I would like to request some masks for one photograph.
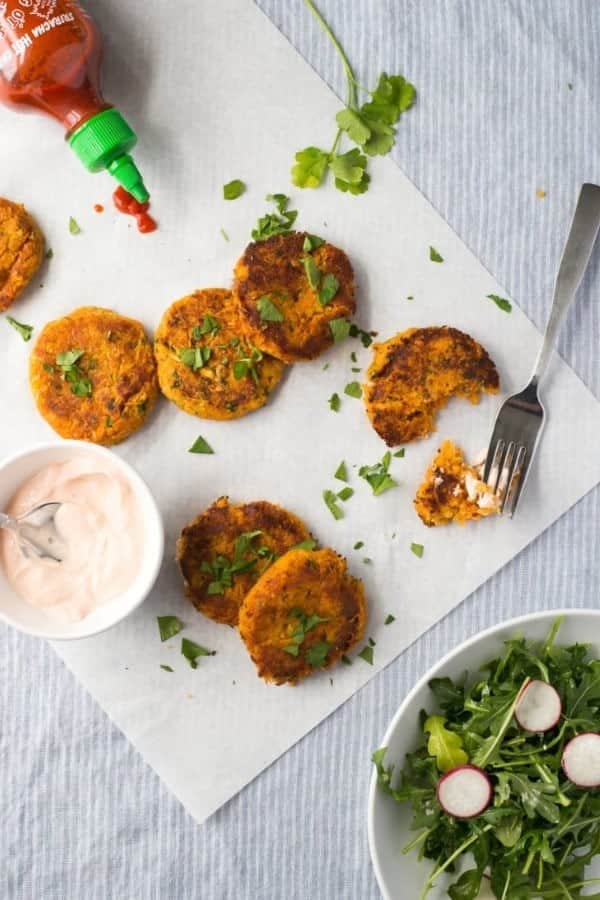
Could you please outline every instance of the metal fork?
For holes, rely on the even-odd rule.
[[[496,418],[487,454],[483,478],[498,494],[501,512],[513,516],[515,512],[539,442],[544,423],[545,411],[538,394],[538,387],[551,359],[555,343],[566,313],[575,295],[588,264],[600,225],[600,186],[588,183],[582,186],[556,280],[551,311],[530,382],[523,390],[504,401]]]

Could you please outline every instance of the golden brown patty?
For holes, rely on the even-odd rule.
[[[439,327],[412,328],[396,335],[385,342],[374,345],[374,356],[368,371],[364,394],[367,413],[375,430],[390,447],[428,436],[435,428],[435,415],[453,395],[465,397],[473,403],[479,402],[481,392],[496,393],[499,387],[499,379],[496,367],[483,347],[469,335],[455,328],[445,326]]]
[[[499,500],[491,488],[481,480],[479,471],[465,462],[461,450],[452,441],[445,441],[427,470],[423,482],[418,489],[414,504],[418,515],[427,526],[443,525],[455,520],[463,525],[466,521],[491,515],[499,511]]]
[[[7,309],[30,282],[44,258],[44,238],[37,224],[23,206],[0,197],[0,311]]]
[[[326,242],[312,250],[303,249],[310,237],[303,233],[291,233],[276,236],[249,245],[235,267],[234,294],[238,299],[251,340],[262,350],[286,362],[300,361],[315,358],[333,343],[330,321],[352,316],[355,310],[353,269],[346,253]],[[309,282],[309,272],[314,285]],[[271,321],[278,317],[282,321]]]
[[[260,678],[279,684],[296,682],[320,669],[332,666],[361,639],[366,625],[367,609],[362,581],[347,575],[346,560],[330,549],[316,551],[292,550],[277,560],[248,593],[240,609],[239,622],[240,633],[257,668]]]
[[[196,608],[216,621],[237,626],[239,608],[246,594],[274,559],[294,546],[312,538],[303,522],[290,512],[276,505],[263,501],[237,505],[231,504],[227,497],[222,497],[185,527],[177,543],[176,554],[185,582],[186,593]]]
[[[282,362],[262,353],[245,336],[238,305],[227,290],[214,288],[200,290],[173,303],[164,313],[156,334],[155,349],[161,390],[170,400],[187,413],[209,419],[235,419],[265,405],[271,392],[280,380],[285,367]]]
[[[41,333],[30,357],[30,385],[40,413],[61,437],[85,440],[106,445],[118,444],[142,426],[158,396],[156,368],[151,344],[141,323],[110,310],[96,307],[81,307],[63,318],[50,322]]]

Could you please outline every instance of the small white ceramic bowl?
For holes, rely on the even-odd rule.
[[[143,558],[139,573],[128,590],[80,621],[69,624],[55,622],[40,609],[34,608],[18,597],[9,584],[0,565],[0,619],[25,633],[53,640],[79,639],[100,633],[120,622],[142,603],[154,585],[162,563],[164,548],[164,530],[161,515],[149,488],[133,468],[109,449],[83,441],[65,440],[58,443],[37,445],[22,451],[0,463],[0,510],[5,510],[20,485],[48,464],[65,461],[82,456],[109,460],[123,475],[133,489],[145,528]]]
[[[434,677],[458,677],[468,670],[473,675],[482,664],[501,653],[503,641],[518,634],[530,639],[541,639],[546,636],[556,618],[561,615],[565,617],[557,639],[557,644],[589,643],[594,654],[600,658],[600,610],[579,610],[545,611],[510,620],[478,634],[451,652],[427,672],[403,701],[378,747],[387,746],[385,765],[395,764],[397,776],[403,766],[406,753],[415,749],[420,739],[418,722],[420,710],[439,711],[427,683]],[[433,866],[429,860],[419,862],[417,850],[404,855],[400,849],[416,836],[409,828],[412,812],[410,804],[399,805],[378,789],[376,775],[372,775],[368,805],[368,831],[370,850],[375,872],[384,900],[413,900],[418,897]],[[447,900],[447,885],[456,879],[456,875],[448,877],[441,877],[428,896],[428,900]],[[600,860],[590,867],[590,877],[600,876]]]

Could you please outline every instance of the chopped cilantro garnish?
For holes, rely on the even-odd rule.
[[[256,227],[252,232],[252,238],[256,241],[263,240],[272,236],[290,232],[298,214],[295,210],[287,210],[290,198],[282,194],[270,194],[265,198],[276,206],[276,212],[268,213],[259,219]]]
[[[34,329],[33,326],[25,324],[19,322],[11,316],[7,314],[6,320],[20,335],[24,342],[28,342],[31,338]]]
[[[305,659],[312,667],[317,668],[321,667],[325,664],[327,656],[332,645],[327,642],[323,641],[321,642],[315,642],[312,646],[308,648],[305,654]]]
[[[322,371],[327,371],[329,368],[330,364],[327,362],[325,363],[324,363],[322,367]]]
[[[257,301],[257,308],[261,320],[265,322],[280,322],[284,321],[284,315],[280,310],[271,300],[268,295],[263,295]]]
[[[345,461],[342,461],[339,465],[333,477],[344,482],[348,482],[348,478],[347,467]]]
[[[196,372],[205,366],[209,361],[212,355],[212,349],[207,347],[192,347],[179,350],[179,358],[184,365]]]
[[[510,313],[512,310],[512,305],[509,300],[500,296],[494,294],[490,294],[486,298],[491,300],[495,303],[498,308],[507,313]]]
[[[433,246],[429,246],[429,257],[432,262],[440,263],[444,261],[443,257],[440,254]]]
[[[368,482],[372,489],[374,495],[378,496],[382,494],[386,491],[397,486],[397,482],[393,479],[389,473],[389,468],[391,461],[391,453],[387,451],[380,462],[370,466],[362,466],[359,470],[359,476]]]
[[[75,396],[84,397],[91,395],[92,391],[92,385],[90,380],[83,375],[78,365],[79,360],[84,356],[84,350],[73,349],[56,354],[55,364],[61,369],[61,378],[70,384],[71,391]]]
[[[172,673],[175,671],[170,666],[165,664],[161,664],[160,667],[161,669],[170,673]]]
[[[223,196],[225,200],[233,200],[238,198],[245,192],[246,188],[245,183],[238,179],[236,179],[231,181],[223,186]]]
[[[214,451],[205,439],[201,436],[199,436],[194,443],[188,450],[189,453],[198,454],[205,454],[210,455],[214,454]]]
[[[316,541],[312,539],[308,539],[288,548],[291,550],[300,550],[311,551],[315,549],[317,545]]]
[[[303,247],[304,252],[309,253],[313,250],[321,246],[325,243],[324,239],[312,234],[307,234],[304,240]]]
[[[192,669],[197,669],[197,659],[203,656],[212,656],[216,655],[216,651],[208,649],[186,638],[182,638],[181,653],[189,662]]]
[[[181,631],[183,626],[177,616],[167,615],[169,616],[158,616],[157,619],[161,643],[172,637]]]
[[[343,502],[345,502],[353,496],[354,491],[351,487],[347,486],[342,489],[342,490],[338,492],[337,497]]]
[[[338,394],[334,393],[329,399],[328,403],[332,411],[339,412],[341,405],[341,400]]]
[[[48,248],[45,255],[45,259],[47,260],[51,260],[54,256],[54,252],[52,248]]]
[[[335,520],[343,518],[344,514],[337,502],[337,496],[332,490],[323,490],[323,499],[325,503]]]
[[[373,665],[374,655],[373,647],[371,645],[367,644],[357,655],[366,662],[370,665]]]
[[[421,544],[412,542],[410,546],[412,553],[419,558],[422,558],[424,553],[424,546]]]
[[[328,305],[334,298],[338,292],[340,285],[339,280],[332,274],[330,273],[325,275],[322,279],[318,294],[319,303],[323,306]]]
[[[71,235],[76,235],[81,233],[81,229],[79,225],[73,217],[69,217],[69,231]]]
[[[316,264],[311,256],[306,256],[303,260],[304,269],[309,283],[313,290],[317,290],[321,281],[321,272],[316,265]]]
[[[303,610],[296,608],[290,611],[290,616],[297,622],[287,645],[281,648],[285,652],[294,657],[298,657],[307,634],[319,624],[331,620],[314,614],[308,615]],[[325,642],[316,642],[305,652],[305,659],[314,667],[323,665],[326,656],[331,645]]]
[[[348,338],[351,329],[351,325],[349,321],[343,318],[337,318],[329,321],[329,327],[333,337],[334,343],[338,343]]]
[[[350,336],[356,338],[360,338],[364,348],[368,348],[372,344],[373,340],[371,334],[365,331],[358,326],[354,322],[350,326],[350,330],[349,332]]]
[[[352,660],[345,654],[341,656],[341,662],[347,666],[351,666],[352,664]]]
[[[404,458],[405,456],[405,450],[406,449],[402,448],[397,451],[393,453],[393,456],[397,458]]]
[[[357,355],[355,351],[352,351],[350,355],[350,358],[353,363],[357,363]]]
[[[391,624],[392,623],[396,620],[394,615],[390,614],[386,617],[384,624],[386,625],[386,626]]]
[[[365,546],[363,541],[359,541],[354,544],[354,550],[358,550]]]
[[[204,335],[211,334],[215,334],[220,330],[220,326],[217,320],[214,316],[207,314],[204,317],[201,325],[195,326],[192,330],[192,340],[200,340]]]
[[[347,384],[344,389],[344,393],[349,396],[358,399],[360,399],[362,395],[362,390],[361,386],[358,381],[354,381]]]
[[[230,240],[229,236],[225,229],[224,228],[220,228],[220,233],[225,241],[229,242]]]
[[[263,360],[263,353],[255,347],[251,348],[250,356],[244,356],[244,351],[237,341],[238,353],[239,359],[234,362],[233,371],[235,380],[239,380],[249,375],[257,385],[259,380],[256,364]]]
[[[234,543],[232,560],[219,553],[211,562],[205,561],[201,563],[200,571],[211,576],[207,589],[208,595],[219,595],[224,593],[226,589],[232,587],[235,575],[254,569],[259,560],[265,560],[266,564],[262,570],[264,572],[274,558],[274,553],[266,545],[255,546],[254,541],[263,533],[259,530],[249,532],[242,532],[236,539]]]

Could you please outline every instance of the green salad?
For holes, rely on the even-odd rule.
[[[562,619],[557,619],[543,644],[518,637],[507,641],[502,655],[483,666],[475,681],[466,674],[462,679],[436,678],[429,683],[438,705],[438,713],[420,712],[421,741],[416,751],[408,753],[399,779],[393,778],[393,767],[386,764],[386,747],[373,753],[380,789],[399,803],[412,805],[414,838],[404,849],[433,862],[419,899],[423,900],[441,874],[461,871],[447,891],[451,900],[475,900],[486,883],[497,900],[533,900],[537,898],[600,898],[600,878],[585,878],[585,868],[600,851],[600,660],[591,658],[587,645],[560,646],[556,641]]]

